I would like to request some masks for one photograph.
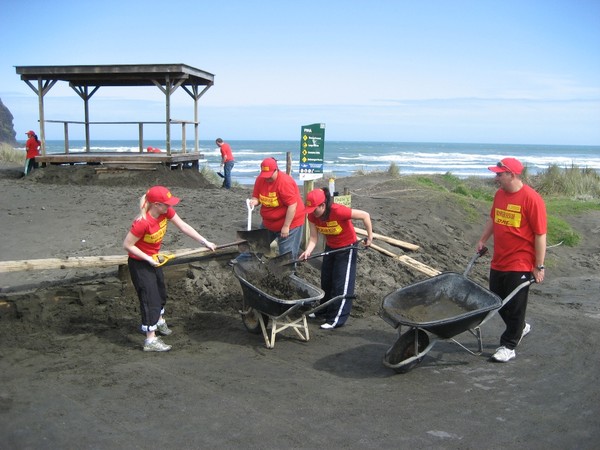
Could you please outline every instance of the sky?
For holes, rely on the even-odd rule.
[[[326,140],[584,145],[600,145],[600,0],[465,0],[279,1],[180,0],[176,2],[112,0],[97,2],[3,0],[0,10],[0,98],[12,113],[18,141],[24,140],[27,129],[39,130],[37,96],[16,73],[15,66],[182,63],[213,74],[216,82],[199,100],[200,138],[235,140],[299,140],[302,124],[326,123]],[[158,88],[119,88],[101,88],[90,100],[91,121],[165,121],[165,98]],[[45,119],[83,121],[83,102],[65,82],[58,82],[45,96]],[[137,127],[98,125],[92,127],[93,139],[137,139]],[[193,100],[180,88],[172,97],[172,119],[193,120]],[[46,139],[63,139],[63,125],[47,124]],[[164,125],[145,128],[147,138],[164,138]],[[70,126],[70,139],[83,138],[83,126]]]

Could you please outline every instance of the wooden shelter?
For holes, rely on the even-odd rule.
[[[16,72],[38,96],[40,132],[42,155],[36,159],[41,163],[74,163],[78,162],[95,163],[113,162],[123,164],[130,160],[136,163],[147,162],[153,161],[167,164],[198,165],[199,153],[199,133],[198,100],[214,83],[214,75],[184,64],[146,64],[144,65],[102,65],[64,66],[16,66]],[[144,86],[155,86],[165,94],[165,122],[91,122],[89,115],[89,99],[103,86],[119,87]],[[90,127],[94,124],[138,124],[139,144],[139,152],[111,154],[90,152]],[[84,102],[84,122],[52,120],[46,120],[44,109],[44,97],[58,81],[68,82],[70,86]],[[166,154],[151,154],[143,153],[143,140],[144,124],[157,124],[164,123],[166,136]],[[194,120],[188,121],[171,119],[171,95],[180,87],[186,91],[193,100]],[[63,123],[65,148],[64,154],[47,155],[45,145],[45,124],[50,122]],[[85,152],[69,152],[69,124],[83,124],[85,128]],[[172,124],[182,124],[182,152],[174,155],[171,150],[171,128]],[[186,137],[186,125],[194,125],[195,152],[187,152],[185,147]]]

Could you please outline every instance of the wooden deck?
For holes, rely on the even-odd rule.
[[[103,168],[138,170],[155,170],[157,166],[163,165],[181,169],[188,168],[192,168],[199,169],[199,160],[204,159],[204,155],[197,152],[171,154],[170,156],[165,153],[116,152],[103,152],[99,153],[85,152],[74,152],[76,153],[58,154],[47,154],[44,156],[37,156],[36,160],[42,168],[47,165],[67,165],[82,164],[97,165]]]

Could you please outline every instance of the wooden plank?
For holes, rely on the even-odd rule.
[[[419,250],[420,246],[410,243],[393,238],[383,235],[377,233],[373,233],[373,237],[398,247],[413,251]],[[356,233],[363,236],[367,236],[367,231],[363,229],[355,228]]]
[[[371,244],[370,248],[378,251],[381,253],[391,257],[403,264],[425,274],[432,276],[438,275],[442,272],[429,266],[421,262],[409,257],[405,255],[398,255],[383,248],[375,244]]]
[[[27,260],[7,261],[0,261],[0,273],[6,272],[56,269],[79,268],[95,268],[126,264],[127,262],[127,255],[116,255],[114,256],[69,257],[65,258],[54,258]]]
[[[26,260],[4,261],[0,261],[0,273],[9,272],[59,269],[78,268],[95,268],[115,266],[127,264],[128,255],[112,255],[110,256],[91,256],[79,257],[53,258]],[[201,254],[211,252],[208,248],[196,248],[194,249],[182,249],[174,252],[175,258],[187,256],[193,254]],[[223,248],[238,244],[245,241],[234,242],[236,243],[226,244],[219,247]],[[223,253],[218,250],[214,253]]]

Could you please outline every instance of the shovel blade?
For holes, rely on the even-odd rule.
[[[272,274],[278,278],[281,278],[290,274],[294,272],[295,268],[293,264],[297,262],[292,257],[291,251],[286,253],[269,259],[267,263],[267,271]]]
[[[260,253],[264,254],[270,252],[270,247],[271,241],[269,235],[269,230],[265,229],[259,229],[255,230],[243,230],[237,231],[237,237],[245,241],[248,247],[248,251],[254,253]]]

